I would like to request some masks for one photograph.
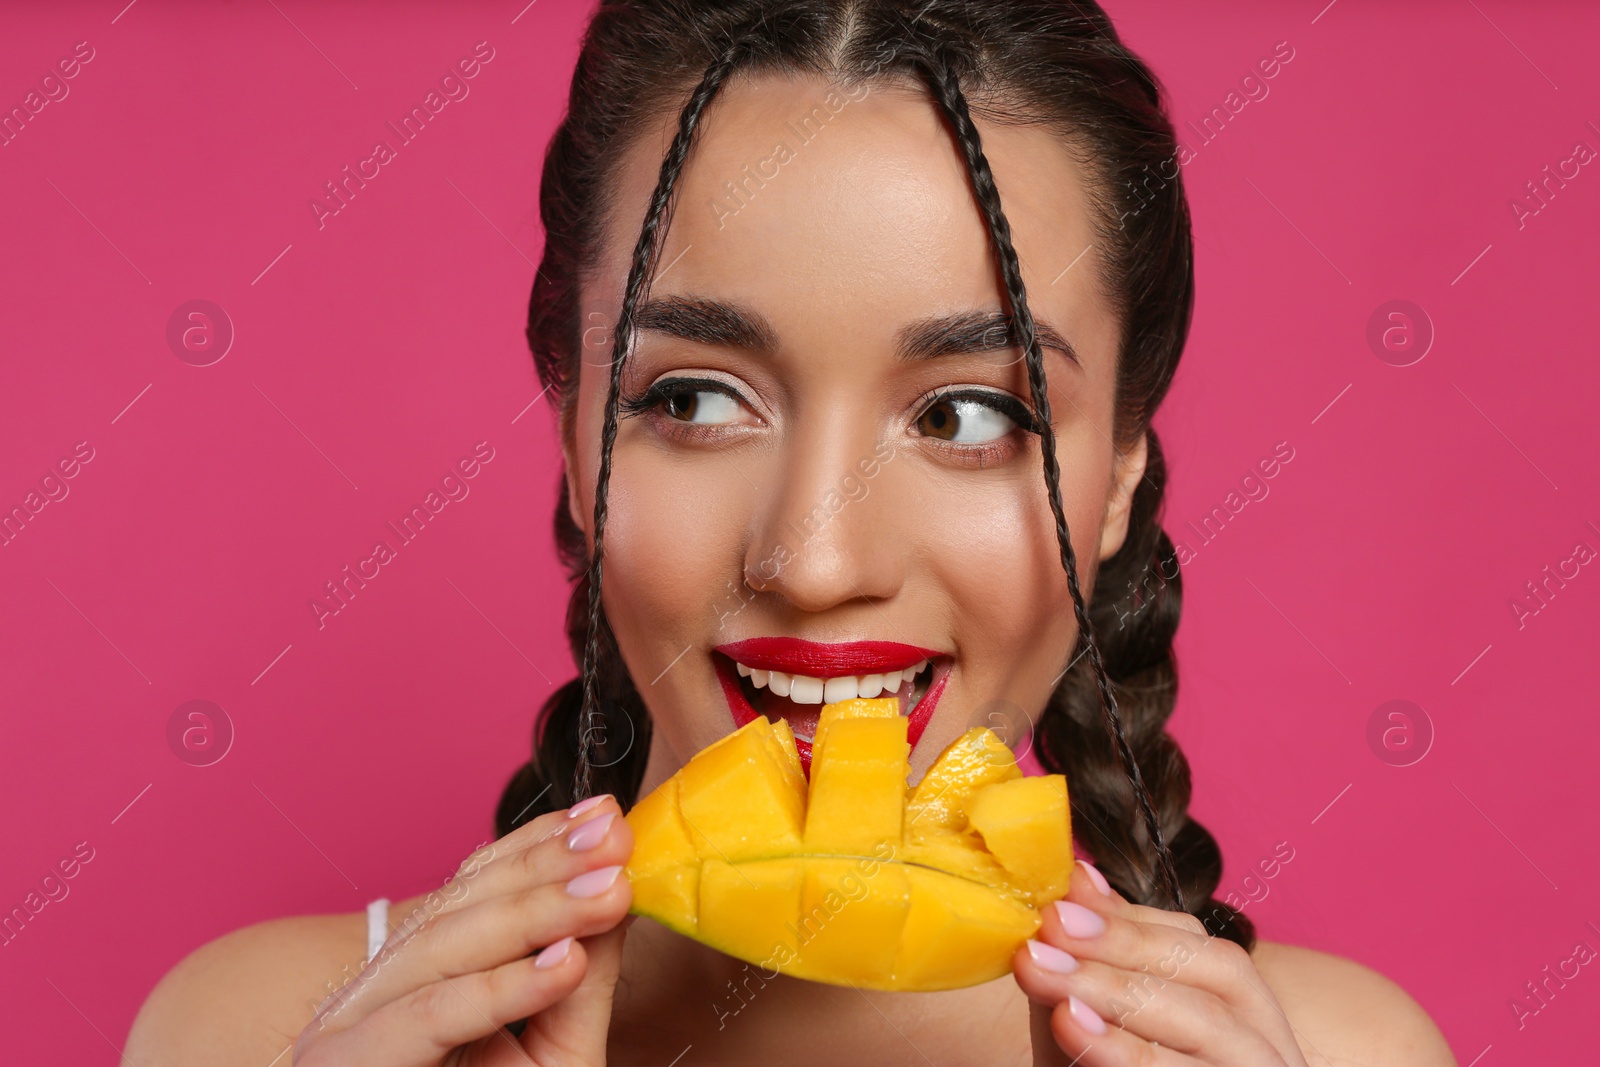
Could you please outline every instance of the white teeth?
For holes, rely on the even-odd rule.
[[[860,686],[856,677],[851,675],[827,679],[823,685],[823,702],[830,703],[853,699],[858,696]]]
[[[859,697],[869,699],[897,693],[904,682],[911,681],[930,665],[925,659],[902,670],[861,676],[841,676],[825,679],[757,669],[736,663],[739,675],[750,679],[755,688],[769,688],[776,694],[802,704],[832,703]]]

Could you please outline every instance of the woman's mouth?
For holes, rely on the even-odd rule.
[[[773,721],[786,720],[794,733],[803,768],[809,776],[812,742],[823,704],[855,698],[897,698],[907,722],[907,739],[913,750],[936,708],[954,660],[933,650],[886,642],[861,642],[827,645],[786,638],[759,638],[718,647],[712,656],[736,729],[762,715]],[[843,673],[851,667],[861,673]]]

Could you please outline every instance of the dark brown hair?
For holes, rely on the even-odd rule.
[[[552,695],[536,718],[533,755],[506,786],[496,815],[497,834],[596,792],[612,792],[626,808],[636,801],[649,750],[651,722],[600,607],[605,522],[622,363],[672,213],[675,190],[704,112],[726,83],[744,74],[813,72],[844,83],[913,81],[926,87],[961,154],[987,227],[1018,343],[1023,348],[1058,544],[1079,629],[1078,646],[1033,732],[1041,765],[1068,777],[1075,834],[1116,888],[1132,901],[1192,912],[1214,933],[1250,948],[1255,936],[1248,918],[1212,897],[1221,878],[1221,855],[1213,836],[1187,814],[1191,781],[1186,759],[1165,729],[1177,696],[1172,643],[1181,610],[1181,577],[1172,542],[1160,525],[1167,465],[1150,421],[1171,381],[1187,335],[1194,298],[1189,214],[1159,84],[1094,3],[1039,0],[603,0],[588,26],[571,84],[568,109],[547,150],[539,197],[546,242],[531,297],[527,335],[542,382],[560,401],[562,433],[569,433],[582,343],[579,287],[594,274],[619,158],[649,124],[678,108],[678,124],[635,246],[613,341],[593,523],[593,553],[570,515],[565,477],[555,515],[558,549],[574,583],[565,626],[582,674]],[[1099,279],[1122,323],[1113,435],[1120,450],[1147,434],[1148,466],[1134,493],[1126,542],[1100,568],[1094,602],[1084,600],[1063,509],[1042,357],[1007,220],[975,125],[973,111],[992,122],[1043,126],[1057,132],[1089,175]]]

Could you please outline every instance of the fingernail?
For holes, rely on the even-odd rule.
[[[623,868],[619,864],[589,871],[570,880],[566,886],[567,893],[573,897],[585,898],[597,896],[610,888]]]
[[[580,801],[570,807],[567,818],[574,818],[590,810],[608,798],[611,794],[598,794]]]
[[[615,817],[616,812],[608,812],[596,818],[584,823],[568,835],[567,843],[570,851],[585,851],[598,846],[604,839]]]
[[[1107,1033],[1107,1027],[1104,1021],[1094,1010],[1074,996],[1068,996],[1069,1011],[1074,1020],[1087,1031],[1096,1035],[1101,1035]]]
[[[1071,973],[1079,968],[1078,961],[1068,953],[1048,944],[1030,939],[1027,943],[1028,950],[1035,963],[1043,969],[1051,972],[1063,974]]]
[[[1102,873],[1094,866],[1087,861],[1081,859],[1077,861],[1082,865],[1091,881],[1103,896],[1111,896],[1111,887]]]
[[[555,966],[564,960],[569,954],[574,939],[569,935],[548,946],[536,956],[534,967],[541,969],[545,969]]]
[[[1076,903],[1062,900],[1055,902],[1055,907],[1065,932],[1070,936],[1076,938],[1091,938],[1103,933],[1106,927],[1105,920],[1098,914]]]

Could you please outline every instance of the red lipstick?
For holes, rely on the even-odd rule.
[[[715,650],[744,665],[755,669],[772,670],[824,679],[850,675],[862,675],[902,670],[923,660],[942,655],[939,651],[897,642],[867,641],[824,643],[789,637],[756,637],[718,646]]]

